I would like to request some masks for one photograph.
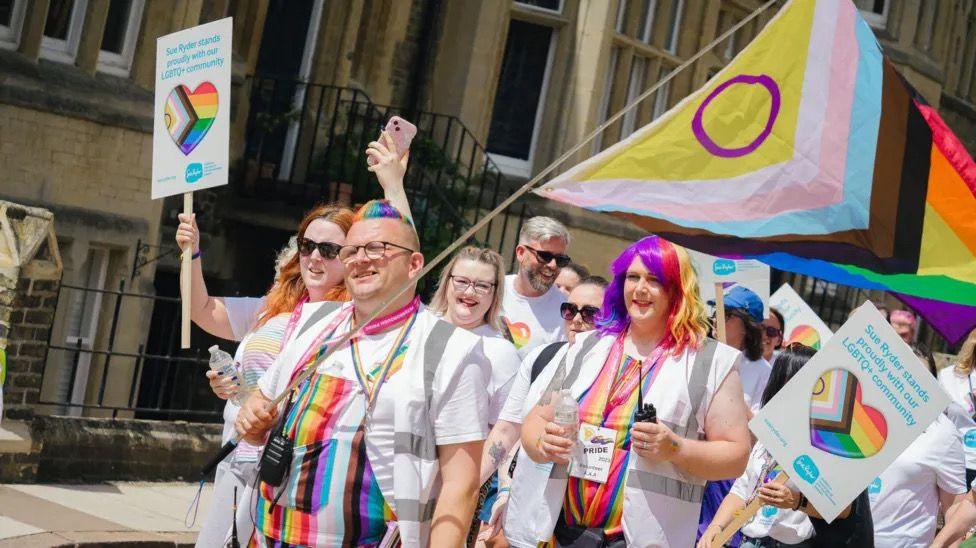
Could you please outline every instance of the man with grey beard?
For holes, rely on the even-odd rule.
[[[526,221],[521,229],[516,254],[518,273],[506,277],[501,312],[503,323],[503,333],[516,347],[522,359],[536,346],[566,339],[564,324],[559,307],[566,298],[554,284],[561,268],[570,263],[570,257],[565,254],[571,238],[565,226],[551,217],[536,216]]]

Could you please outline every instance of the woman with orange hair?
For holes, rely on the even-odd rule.
[[[546,392],[522,424],[522,448],[534,464],[524,459],[517,465],[531,467],[526,490],[538,493],[533,509],[515,530],[506,530],[507,539],[515,546],[535,546],[541,541],[553,546],[651,546],[682,547],[694,545],[705,480],[734,477],[743,471],[750,451],[750,438],[746,423],[746,410],[738,370],[739,352],[706,337],[707,325],[696,277],[685,250],[654,235],[632,244],[611,264],[612,281],[607,289],[595,332],[580,337],[559,366],[547,369],[539,379]],[[637,414],[639,401],[656,407],[656,419]],[[578,411],[579,424],[566,424],[574,408]]]

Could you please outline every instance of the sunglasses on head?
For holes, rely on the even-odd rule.
[[[539,250],[527,245],[522,246],[532,252],[541,263],[546,264],[554,260],[557,267],[561,268],[566,266],[571,262],[571,258],[567,255],[563,254],[557,254],[543,250]]]
[[[574,319],[578,313],[586,324],[594,324],[595,317],[600,310],[597,306],[586,305],[579,307],[573,303],[563,302],[560,307],[561,315],[563,319],[569,321]]]
[[[303,256],[310,256],[314,250],[318,249],[320,254],[324,259],[329,260],[335,259],[338,255],[341,248],[339,245],[331,242],[317,242],[300,236],[297,243],[299,253]]]
[[[782,331],[776,327],[770,326],[763,326],[764,332],[766,336],[770,338],[774,338],[782,335]]]

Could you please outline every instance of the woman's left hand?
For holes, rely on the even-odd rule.
[[[759,488],[758,497],[764,504],[783,509],[794,510],[799,495],[784,484],[768,482]]]
[[[680,438],[666,426],[659,423],[639,422],[633,424],[631,431],[631,449],[644,458],[651,461],[670,461],[678,451]]]

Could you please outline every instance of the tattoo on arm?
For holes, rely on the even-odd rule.
[[[498,441],[488,448],[488,453],[492,460],[492,466],[497,467],[501,461],[506,455],[502,441]]]

